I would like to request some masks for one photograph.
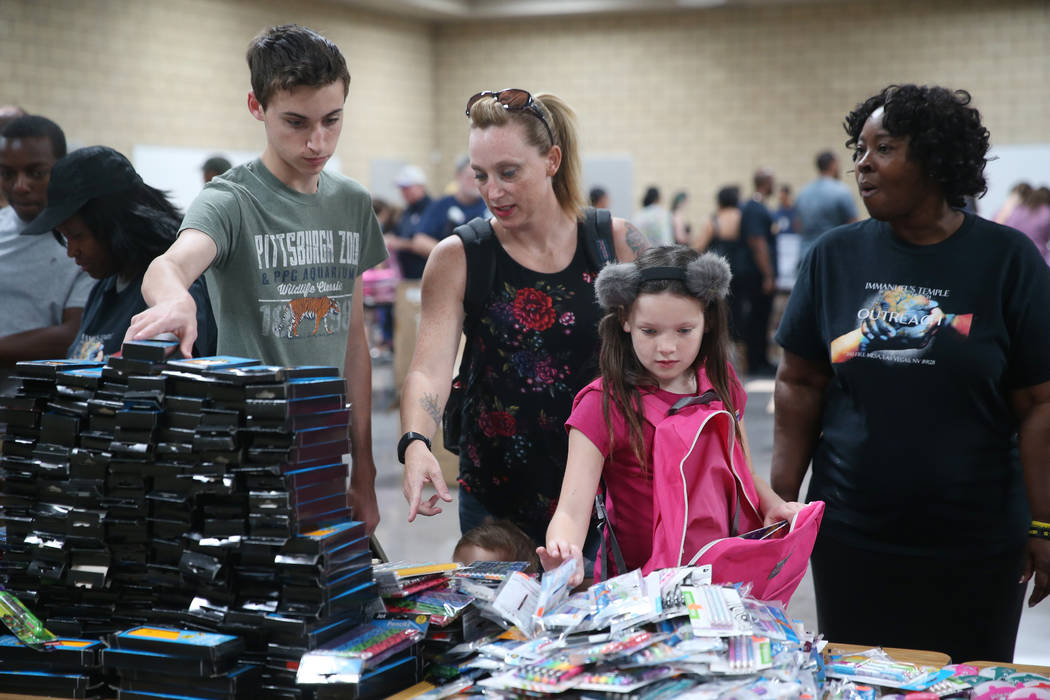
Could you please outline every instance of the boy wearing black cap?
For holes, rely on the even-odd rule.
[[[183,354],[188,355],[196,332],[193,301],[186,292],[189,283],[205,270],[216,311],[219,353],[260,358],[267,363],[282,365],[323,364],[343,367],[353,408],[351,430],[353,464],[350,499],[356,517],[372,531],[380,519],[374,493],[375,468],[371,448],[371,366],[363,320],[361,273],[385,260],[386,252],[368,192],[356,181],[322,170],[336,149],[350,78],[343,55],[333,43],[311,30],[293,24],[268,29],[253,40],[246,55],[252,76],[247,108],[264,126],[267,144],[260,158],[236,167],[208,184],[187,211],[178,240],[150,266],[143,283],[143,295],[152,308],[134,318],[126,339],[141,339],[172,331],[179,337]]]

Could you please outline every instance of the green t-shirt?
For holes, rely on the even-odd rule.
[[[181,228],[200,230],[214,240],[218,254],[206,273],[218,330],[217,353],[258,358],[268,364],[286,365],[321,364],[343,369],[355,281],[362,272],[378,264],[388,256],[368,191],[353,179],[322,171],[316,195],[293,191],[274,176],[259,159],[236,167],[210,182],[189,207]]]

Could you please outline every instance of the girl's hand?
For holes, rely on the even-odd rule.
[[[764,521],[764,525],[768,526],[779,521],[786,520],[790,523],[796,514],[805,508],[805,504],[793,501],[790,502],[782,501],[774,506],[765,514]]]
[[[540,559],[541,565],[544,571],[550,571],[555,569],[570,558],[575,558],[577,566],[569,581],[570,587],[575,587],[583,581],[584,570],[582,552],[580,546],[562,541],[549,541],[546,547],[538,547],[536,551]]]

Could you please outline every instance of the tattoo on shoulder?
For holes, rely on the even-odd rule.
[[[420,400],[420,404],[426,412],[433,420],[435,425],[440,424],[441,418],[441,411],[438,405],[438,398],[437,394],[431,393],[425,393]]]
[[[650,243],[647,237],[635,226],[630,222],[625,222],[626,228],[625,240],[628,246],[636,255],[642,251],[650,247]]]

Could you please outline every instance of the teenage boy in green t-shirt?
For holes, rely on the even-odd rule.
[[[343,367],[352,408],[350,432],[352,461],[350,499],[354,514],[372,532],[380,519],[374,489],[375,469],[371,444],[371,368],[362,310],[361,273],[383,261],[387,255],[367,190],[352,179],[322,170],[334,153],[342,127],[350,77],[344,57],[336,45],[310,29],[290,24],[266,30],[252,41],[246,54],[252,79],[247,108],[264,125],[267,143],[261,157],[213,179],[189,207],[176,242],[150,265],[142,284],[142,294],[150,308],[134,317],[125,339],[152,338],[168,331],[176,335],[187,358],[197,334],[195,305],[186,288],[206,270],[217,322],[219,354],[255,357],[274,365],[324,364]]]

